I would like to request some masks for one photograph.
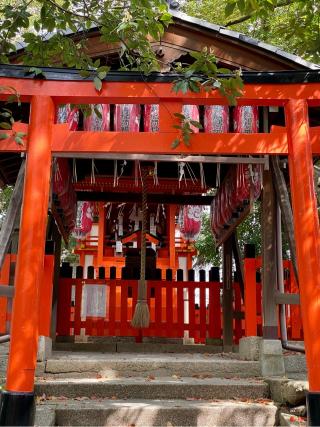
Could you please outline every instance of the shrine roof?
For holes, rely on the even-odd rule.
[[[242,76],[244,83],[271,84],[317,83],[320,82],[320,66],[318,70],[301,70],[279,71],[243,71]],[[177,74],[168,72],[166,73],[160,73],[154,72],[147,75],[137,72],[110,71],[107,75],[104,80],[111,82],[153,82],[166,83],[174,81],[178,76]],[[79,81],[92,80],[94,76],[85,79],[81,77],[76,69],[47,67],[42,67],[43,74],[41,78],[44,79],[58,81]],[[30,67],[26,66],[0,64],[0,77],[4,77],[26,79],[40,79],[29,72]],[[228,77],[227,73],[221,77]]]
[[[178,10],[169,10],[176,22],[182,24],[188,24],[219,35],[224,38],[228,38],[231,40],[235,40],[244,44],[269,52],[270,54],[278,56],[295,63],[300,66],[312,69],[320,69],[320,65],[306,60],[297,55],[289,53],[276,46],[269,44],[236,31],[230,29],[220,25],[214,24],[202,19],[192,17]]]

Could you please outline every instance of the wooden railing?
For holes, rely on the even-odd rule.
[[[61,278],[59,285],[57,334],[65,336],[85,334],[91,336],[137,336],[141,333],[131,326],[132,315],[137,299],[137,280],[125,280],[83,279]],[[187,330],[190,338],[194,338],[196,342],[205,342],[206,338],[221,339],[221,309],[220,298],[221,282],[148,281],[148,303],[150,310],[150,326],[142,331],[143,336],[150,336],[174,338],[183,337]],[[96,303],[94,309],[93,295],[89,289],[95,285],[94,292],[102,298]],[[238,335],[241,335],[238,323]],[[96,287],[101,287],[101,291]],[[91,302],[87,300],[91,297]]]

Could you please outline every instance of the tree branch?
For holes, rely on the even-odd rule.
[[[255,10],[250,13],[241,17],[227,22],[224,26],[227,27],[238,24],[244,22],[248,20],[256,14],[257,10]],[[274,6],[274,9],[283,7],[293,4],[294,0],[283,0],[285,1],[281,1]]]

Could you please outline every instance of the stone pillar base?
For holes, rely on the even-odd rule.
[[[268,340],[262,339],[260,343],[260,358],[261,370],[262,376],[268,377],[281,376],[285,376],[285,370],[283,354],[281,342],[280,340]]]
[[[37,362],[43,362],[50,358],[52,354],[52,339],[48,337],[44,336],[39,336],[38,341],[38,345]]]
[[[240,357],[242,360],[253,361],[258,361],[260,358],[260,346],[262,338],[257,336],[252,336],[248,337],[244,337],[239,340],[239,353]]]

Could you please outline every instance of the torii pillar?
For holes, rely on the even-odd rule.
[[[308,107],[306,100],[290,99],[285,106],[285,111],[288,140],[288,154],[290,178],[296,246],[300,291],[300,296],[309,383],[309,391],[307,398],[309,425],[313,426],[320,425],[320,242],[319,221],[316,202],[313,174],[313,166],[311,144],[309,132]]]
[[[34,96],[31,101],[31,110],[27,151],[26,169],[17,260],[15,279],[15,294],[13,306],[10,347],[7,374],[6,390],[1,394],[0,415],[0,425],[28,426],[33,425],[34,409],[34,382],[38,344],[39,286],[38,280],[43,270],[44,262],[45,241],[51,170],[51,149],[52,129],[54,117],[54,105],[50,96]]]

